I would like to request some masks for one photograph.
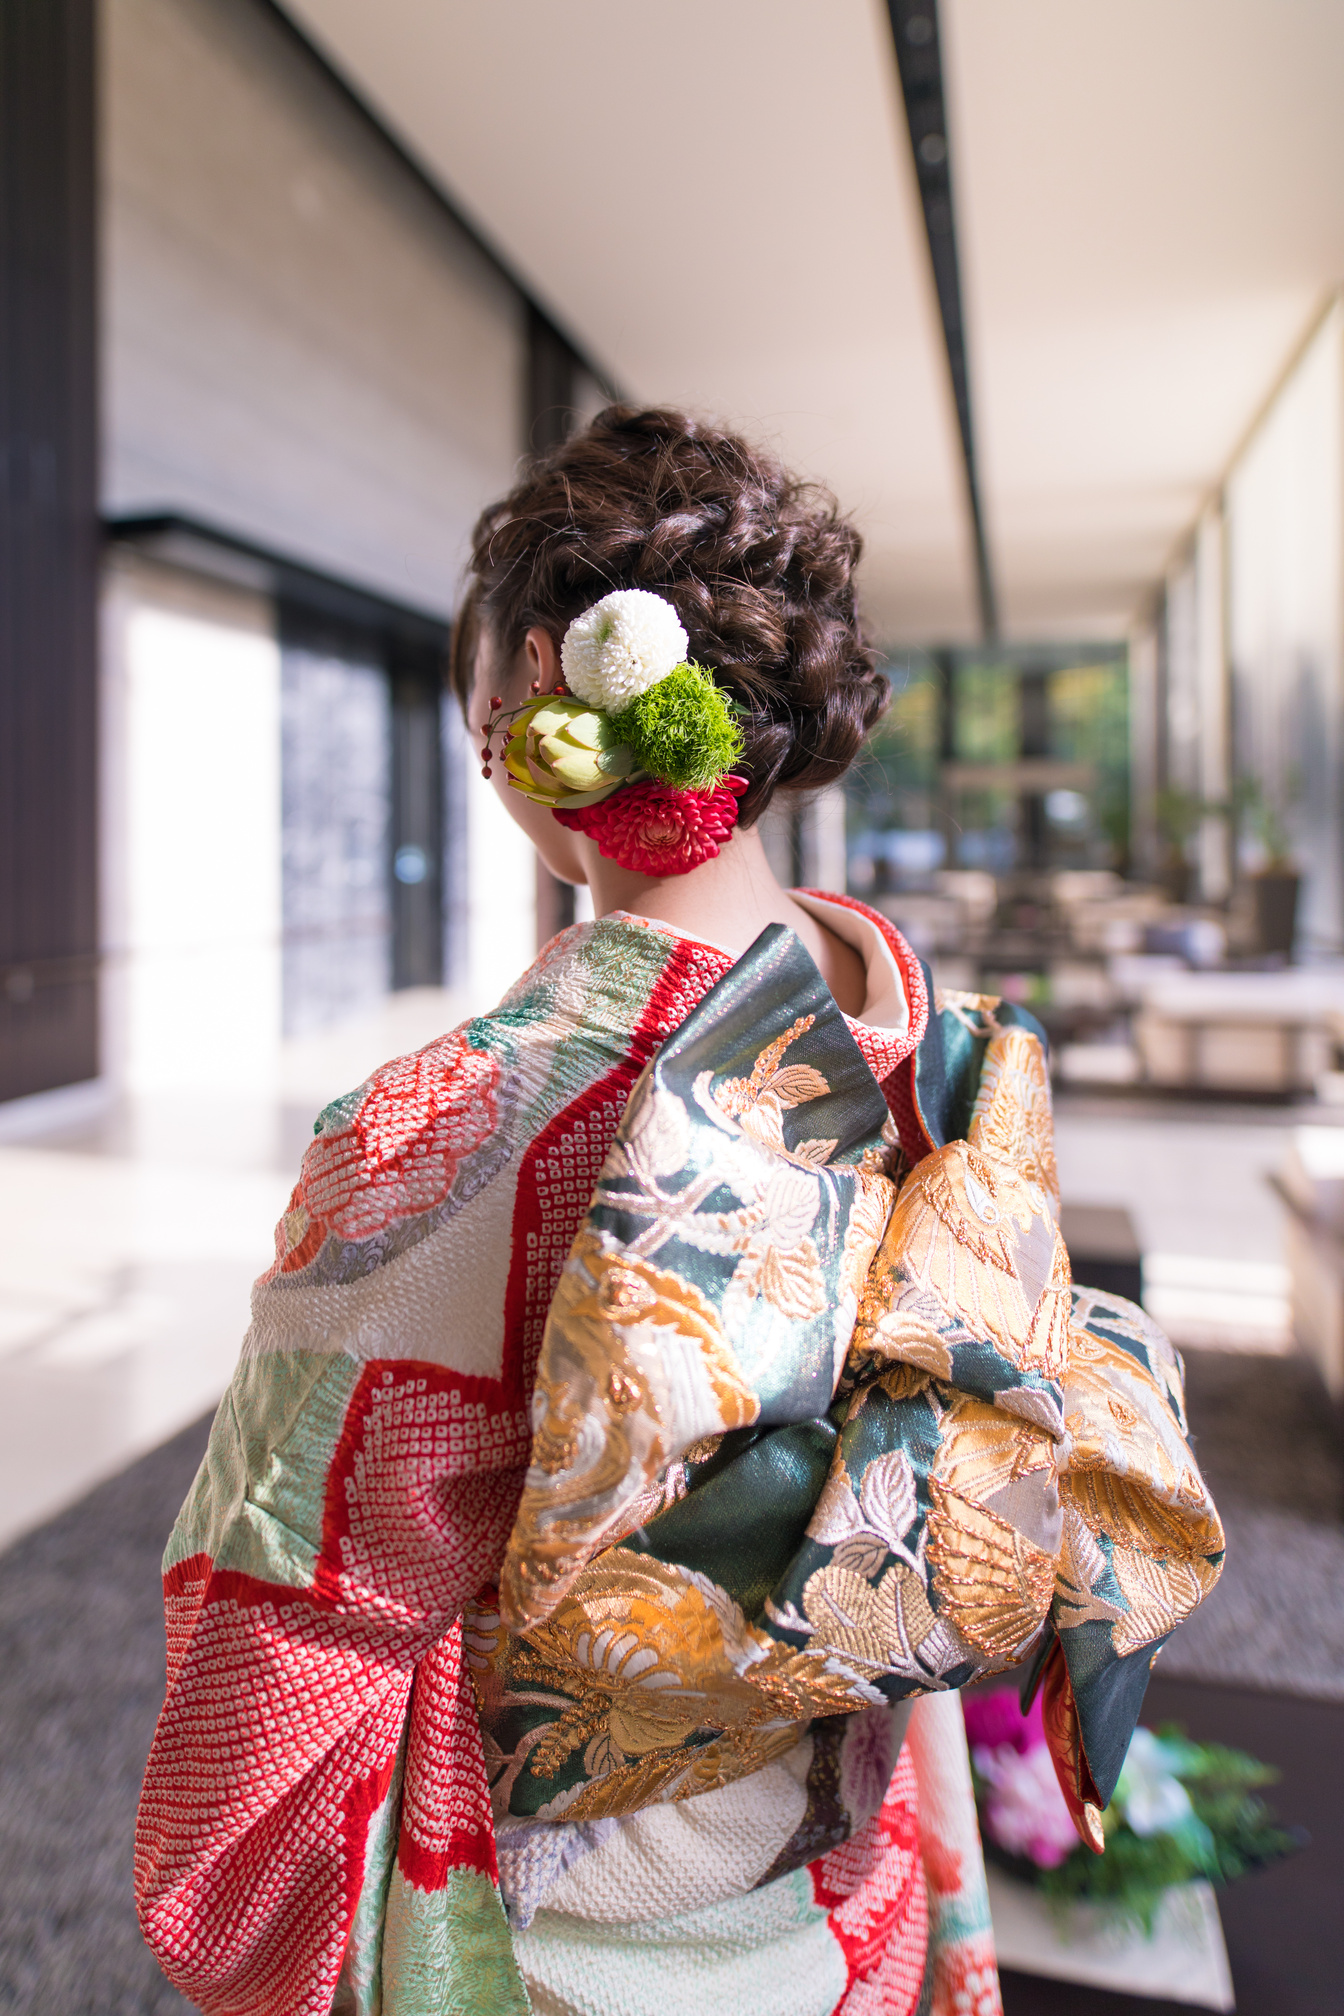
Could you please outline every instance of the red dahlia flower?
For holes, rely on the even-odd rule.
[[[577,809],[554,808],[553,815],[562,825],[594,839],[601,855],[634,872],[654,877],[684,874],[717,855],[721,844],[729,838],[737,822],[737,799],[747,788],[747,779],[729,773],[713,790],[699,792],[650,781],[627,786],[597,804]]]

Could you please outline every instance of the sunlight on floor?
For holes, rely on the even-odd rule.
[[[52,1107],[58,1122],[0,1144],[0,1211],[8,1233],[0,1251],[0,1545],[44,1519],[215,1404],[229,1380],[248,1321],[250,1285],[272,1258],[274,1225],[283,1210],[317,1111],[391,1057],[419,1047],[460,1020],[463,1003],[443,990],[419,989],[391,996],[384,1010],[285,1047],[278,1100],[250,1102],[203,1087],[195,1096],[86,1104],[84,1117],[59,1124],[70,1103]]]

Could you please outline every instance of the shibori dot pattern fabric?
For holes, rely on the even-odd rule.
[[[497,1572],[528,1456],[530,1380],[554,1283],[638,1071],[731,962],[726,955],[633,926],[596,925],[556,940],[496,1011],[385,1070],[325,1113],[277,1237],[277,1263],[258,1286],[242,1360],[216,1421],[206,1461],[168,1547],[165,1582],[172,1653],[167,1698],[147,1773],[136,1850],[142,1922],[170,1977],[205,2011],[326,2012],[338,1987],[352,2009],[525,2008],[495,1887],[495,1854],[473,1698],[458,1665],[436,1672],[468,1598]],[[457,2000],[464,1952],[480,1977],[479,2004]]]
[[[547,1309],[633,1085],[650,1058],[733,963],[732,955],[635,922],[609,920],[562,933],[494,1011],[384,1069],[324,1113],[278,1234],[275,1265],[257,1286],[242,1358],[164,1560],[169,1686],[146,1776],[137,1835],[136,1882],[142,1925],[166,1972],[207,2015],[322,2016],[331,2008],[410,2016],[526,2007],[501,1907],[480,1732],[456,1629],[468,1600],[497,1576],[528,1462],[530,1395]],[[915,1012],[899,1034],[855,1024],[853,1033],[889,1095],[893,1074],[909,1076],[926,1020]],[[900,937],[873,916],[904,976],[920,971]]]
[[[899,1712],[906,1740],[873,1813],[852,1838],[806,1866],[756,1888],[745,1887],[752,1867],[787,1823],[787,1801],[766,1787],[787,1774],[780,1764],[677,1809],[656,1808],[623,1823],[597,1823],[607,1834],[555,1883],[514,1944],[535,2012],[604,2012],[604,2016],[695,2016],[708,2007],[768,2009],[780,2016],[914,2016],[1001,2016],[1001,2001],[959,1699],[946,1695],[926,1697]],[[727,1803],[733,1807],[742,1890],[713,1904],[701,1903],[695,1817]],[[643,1840],[627,1853],[628,1837],[656,1827],[656,1862]],[[711,1825],[722,1840],[724,1825],[717,1811]]]

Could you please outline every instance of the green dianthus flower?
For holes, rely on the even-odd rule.
[[[682,789],[707,790],[716,785],[742,754],[742,737],[732,702],[716,685],[709,671],[687,661],[674,669],[611,718],[616,738],[633,750],[638,767],[657,781]]]

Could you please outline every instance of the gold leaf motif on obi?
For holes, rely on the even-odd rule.
[[[845,1233],[840,1269],[840,1288],[860,1300],[866,1290],[869,1272],[890,1218],[896,1199],[895,1186],[885,1176],[855,1171],[855,1189]]]
[[[1069,1367],[1064,1385],[1066,1424],[1072,1441],[1067,1462],[1074,1473],[1114,1471],[1120,1477],[1130,1476],[1171,1498],[1181,1494],[1182,1479],[1196,1475],[1184,1435],[1166,1403],[1163,1390],[1146,1366],[1118,1345],[1074,1328],[1071,1334]]]
[[[878,1262],[871,1268],[860,1302],[847,1367],[847,1376],[859,1376],[872,1362],[890,1361],[941,1380],[951,1379],[951,1353],[948,1340],[941,1335],[936,1318],[947,1317],[933,1297],[908,1283],[899,1266],[887,1260],[885,1240]],[[906,1397],[894,1391],[892,1397]]]
[[[714,1103],[723,1114],[739,1123],[747,1136],[776,1153],[810,1167],[825,1166],[838,1145],[838,1139],[820,1137],[799,1142],[791,1151],[783,1136],[783,1113],[829,1094],[830,1086],[824,1075],[810,1065],[780,1065],[784,1052],[815,1023],[815,1015],[799,1017],[788,1030],[759,1054],[749,1079],[726,1079],[713,1092]]]
[[[1043,1191],[1022,1181],[1011,1167],[956,1140],[923,1159],[902,1188],[874,1266],[879,1279],[899,1275],[974,1336],[985,1338],[1015,1367],[1046,1370],[1052,1377],[1063,1363],[1067,1347],[1067,1259]]]
[[[853,1568],[834,1559],[811,1575],[803,1588],[802,1611],[817,1635],[814,1650],[823,1647],[872,1672],[909,1673],[915,1669],[914,1654],[932,1632],[935,1622],[922,1581],[905,1563],[893,1562],[875,1585]]]
[[[801,1166],[818,1169],[827,1167],[839,1144],[838,1137],[818,1137],[799,1140],[794,1147],[783,1151],[789,1160]]]
[[[933,1567],[938,1610],[967,1642],[991,1658],[1009,1660],[1021,1656],[1044,1622],[1053,1596],[1056,1570],[1054,1558],[1032,1544],[1016,1527],[933,1478],[926,1552]]]
[[[563,1713],[532,1752],[531,1767],[537,1776],[552,1776],[568,1756],[604,1727],[624,1756],[677,1747],[702,1726],[722,1727],[751,1720],[758,1703],[737,1677],[725,1646],[722,1622],[700,1589],[661,1562],[613,1547],[588,1568],[545,1624],[525,1634],[510,1647],[510,1688],[527,1682],[569,1697]]]
[[[957,1495],[981,1501],[1030,1476],[1041,1474],[1053,1483],[1057,1469],[1054,1438],[1034,1422],[962,1392],[952,1392],[940,1424],[940,1442],[933,1475]]]
[[[891,1364],[882,1368],[868,1390],[881,1392],[898,1404],[917,1397],[928,1391],[931,1373],[917,1362]],[[931,1376],[941,1376],[934,1372]]]
[[[1165,1636],[1192,1611],[1217,1582],[1220,1568],[1197,1555],[1160,1561],[1145,1552],[1118,1545],[1113,1548],[1111,1565],[1128,1608],[1112,1625],[1112,1643],[1117,1656],[1123,1658]]]
[[[568,1791],[540,1809],[537,1818],[582,1821],[623,1817],[653,1804],[693,1798],[748,1777],[793,1748],[801,1735],[797,1725],[785,1724],[729,1732],[710,1742],[668,1753],[652,1752],[628,1762],[614,1761],[611,1745],[596,1737],[591,1746],[594,1759],[610,1763],[607,1771]]]
[[[759,1400],[742,1373],[715,1308],[694,1284],[675,1272],[659,1269],[646,1259],[606,1254],[592,1235],[581,1235],[574,1252],[596,1283],[596,1307],[581,1293],[574,1298],[572,1312],[575,1323],[590,1323],[599,1315],[606,1280],[613,1272],[624,1278],[621,1292],[629,1312],[610,1317],[616,1330],[636,1323],[695,1340],[700,1363],[719,1408],[718,1432],[752,1425],[759,1412]],[[637,1385],[639,1381],[627,1364],[613,1363],[613,1372]],[[621,1399],[612,1403],[622,1410],[628,1405],[628,1387],[620,1386]],[[599,1342],[610,1334],[603,1325]],[[636,1297],[631,1287],[638,1283],[641,1293]]]
[[[817,1249],[810,1235],[804,1235],[795,1245],[785,1248],[757,1240],[740,1261],[733,1282],[734,1298],[759,1296],[790,1320],[805,1320],[820,1314],[827,1306],[826,1284]]]
[[[1024,1361],[1025,1367],[1052,1379],[1058,1379],[1068,1366],[1071,1330],[1072,1288],[1071,1265],[1063,1237],[1055,1231],[1049,1275],[1033,1314]]]
[[[819,1714],[847,1712],[869,1700],[861,1682],[833,1665],[827,1650],[789,1647],[754,1628],[726,1592],[702,1576],[646,1556],[613,1547],[588,1567],[545,1625],[506,1641],[499,1680],[487,1686],[472,1668],[487,1735],[509,1703],[551,1703],[556,1718],[530,1739],[528,1753],[513,1760],[509,1783],[524,1766],[534,1778],[552,1778],[578,1750],[587,1772],[648,1784],[647,1762],[655,1757],[674,1773],[657,1796],[689,1796],[667,1788],[709,1737],[733,1737],[764,1762],[755,1731],[768,1736],[782,1724],[796,1726]],[[613,1791],[582,1802],[589,1812],[633,1810],[624,1792]]]
[[[995,1014],[1002,1000],[1002,996],[965,990],[936,988],[934,995],[934,1012],[939,1013],[948,1012],[974,1036],[998,1035],[1000,1027]]]
[[[820,1545],[836,1546],[859,1530],[864,1522],[842,1455],[837,1451],[812,1513],[807,1529],[808,1537]]]
[[[1116,1544],[1160,1562],[1221,1553],[1224,1546],[1223,1528],[1207,1492],[1199,1505],[1192,1505],[1174,1492],[1168,1497],[1142,1477],[1118,1475],[1103,1469],[1090,1469],[1080,1474],[1072,1472],[1061,1479],[1061,1495],[1077,1509],[1093,1534],[1110,1536]]]
[[[540,1621],[585,1562],[621,1529],[623,1512],[653,1488],[679,1454],[678,1435],[684,1441],[752,1424],[760,1403],[741,1373],[717,1312],[694,1284],[639,1257],[604,1251],[598,1236],[586,1231],[577,1239],[548,1314],[534,1396],[534,1453],[501,1572],[501,1609],[515,1627]],[[675,1392],[670,1383],[675,1344],[682,1354]]]
[[[975,1146],[1012,1166],[1025,1181],[1041,1188],[1058,1211],[1059,1191],[1053,1141],[1053,1123],[1048,1068],[1039,1038],[1021,1027],[996,1029],[986,1053],[967,1137]]]
[[[867,1583],[879,1574],[886,1562],[889,1551],[888,1542],[879,1534],[870,1528],[862,1527],[837,1545],[830,1565],[835,1568],[851,1571]]]

